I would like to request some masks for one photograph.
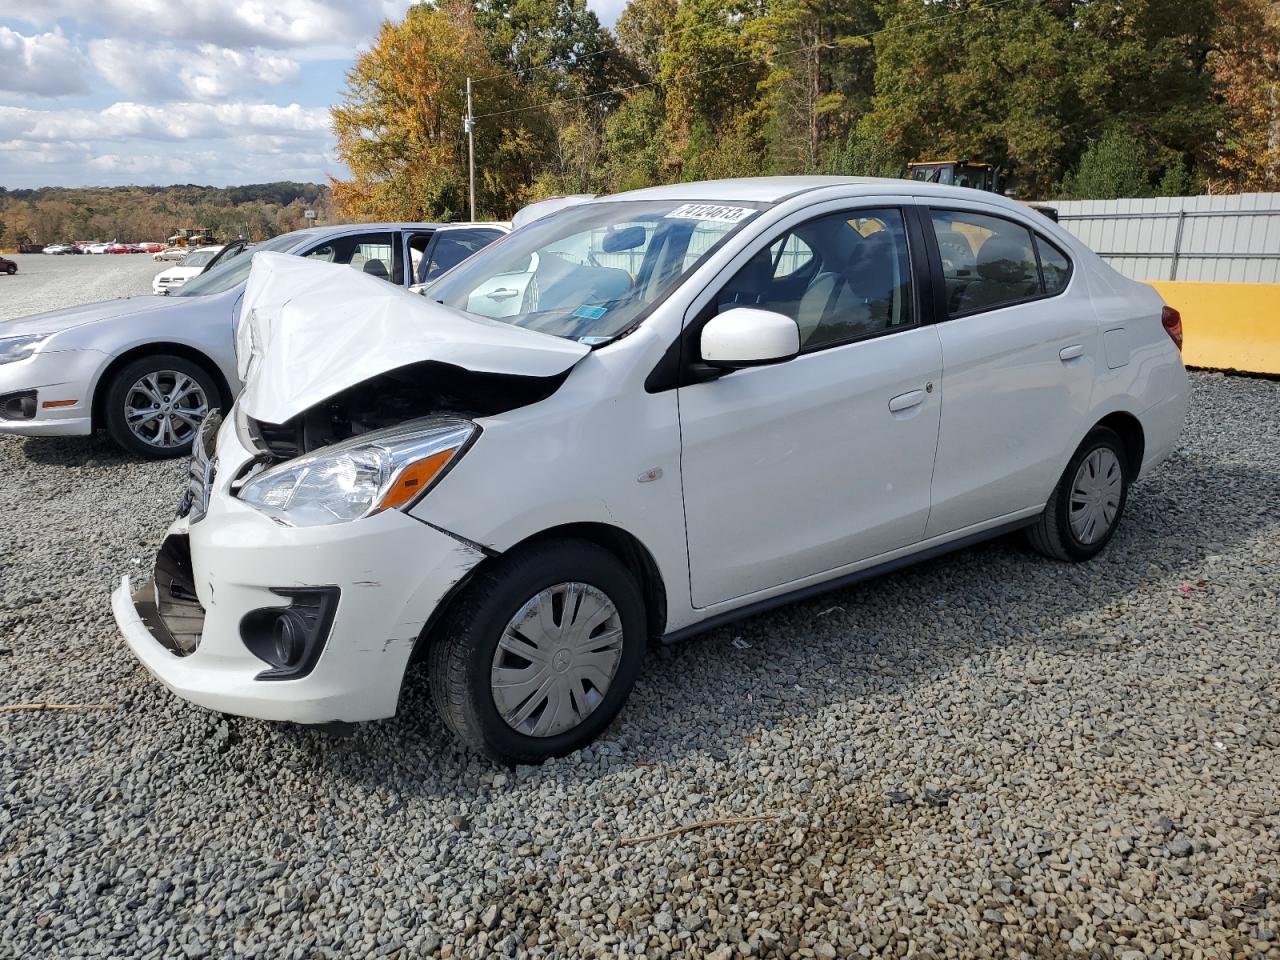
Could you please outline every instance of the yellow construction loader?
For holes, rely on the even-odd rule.
[[[1007,178],[1001,169],[989,163],[972,162],[967,155],[955,160],[937,160],[908,163],[905,177],[912,180],[959,186],[991,192],[1008,194]],[[1026,204],[1052,220],[1057,221],[1057,209],[1037,204]]]

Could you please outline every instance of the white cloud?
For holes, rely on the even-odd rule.
[[[0,106],[0,166],[5,170],[5,185],[12,187],[89,183],[108,184],[189,182],[223,185],[282,179],[322,181],[329,172],[342,172],[333,152],[328,110],[291,104],[178,102],[164,105],[118,102],[100,111],[77,109],[51,110]]]
[[[224,99],[240,91],[276,85],[294,79],[299,73],[299,62],[282,54],[252,49],[241,51],[206,43],[191,51],[167,44],[149,44],[133,40],[103,39],[90,43],[89,53],[94,65],[106,81],[131,96],[153,101],[193,99],[200,100]]]
[[[86,165],[97,173],[113,177],[125,176],[131,179],[157,177],[172,181],[189,178],[197,173],[196,167],[190,160],[183,157],[171,157],[159,155],[138,155],[100,154],[90,159]]]
[[[59,28],[43,34],[26,36],[5,26],[0,27],[0,90],[46,97],[51,97],[89,92],[85,77],[85,60]]]
[[[206,0],[185,3],[172,0],[39,0],[31,9],[14,11],[8,15],[34,23],[51,23],[61,18],[102,25],[115,35],[168,38],[189,46],[207,42],[222,47],[261,47],[279,50],[302,50],[308,48],[348,49],[374,33],[383,19],[401,17],[410,4],[407,0],[240,0],[234,3]]]
[[[39,142],[58,142],[66,140],[123,141],[134,139],[169,141],[192,139],[224,139],[249,134],[312,137],[327,135],[330,123],[328,110],[324,108],[304,108],[297,104],[282,105],[255,103],[207,103],[181,102],[163,105],[118,102],[100,111],[77,109],[60,111],[0,106],[0,139],[17,139]]]

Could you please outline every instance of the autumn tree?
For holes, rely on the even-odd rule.
[[[768,158],[763,133],[764,112],[760,109],[760,83],[766,73],[743,30],[743,24],[759,11],[751,0],[683,0],[669,29],[659,59],[659,79],[664,95],[666,158],[665,166],[671,179],[692,180],[765,173]]]
[[[1250,190],[1261,191],[1280,191],[1280,3],[1275,0],[1220,0],[1213,46],[1207,58],[1222,102],[1225,120],[1217,134],[1211,184],[1216,191]]]
[[[452,2],[436,7],[421,4],[410,7],[403,22],[385,22],[370,50],[360,55],[349,73],[341,103],[331,110],[338,154],[353,176],[348,180],[332,179],[334,199],[342,214],[365,219],[450,220],[468,216],[468,179],[464,125],[466,76],[485,77],[499,72],[469,5]],[[486,175],[476,203],[487,214],[508,214],[518,191],[531,180],[532,169],[522,164],[521,145],[528,143],[517,114],[509,114],[510,121],[477,124],[476,151],[485,161]],[[501,88],[477,84],[474,108],[476,115],[502,112],[525,103],[521,87],[511,84]]]
[[[631,0],[619,17],[615,29],[617,44],[621,54],[629,59],[646,83],[657,77],[660,67],[659,58],[664,42],[666,33],[676,15],[678,7],[677,0]]]
[[[847,123],[851,108],[859,113],[866,108],[871,88],[873,59],[870,39],[865,36],[879,23],[871,0],[769,0],[762,14],[743,27],[755,54],[766,63],[760,90],[773,173],[810,173],[819,169],[824,145]]]

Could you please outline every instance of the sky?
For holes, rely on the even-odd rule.
[[[402,17],[411,0],[3,0],[0,4],[0,187],[197,183],[218,186],[286,180],[317,182],[345,173],[333,153],[328,108],[337,101],[353,58],[369,44],[383,19]],[[612,27],[627,0],[587,0],[605,25]]]

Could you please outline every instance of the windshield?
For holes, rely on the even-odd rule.
[[[217,251],[211,250],[198,250],[189,254],[181,261],[179,265],[185,267],[202,267],[209,262]]]
[[[247,278],[251,268],[252,254],[262,251],[286,251],[296,244],[298,239],[295,234],[285,234],[260,244],[254,245],[218,264],[206,273],[190,279],[180,287],[170,292],[171,296],[197,296],[221,293],[243,282]]]
[[[617,201],[583,203],[536,221],[476,253],[425,290],[429,298],[462,311],[593,345],[605,342],[629,329],[734,231],[759,213],[761,204],[690,203],[672,200]]]

